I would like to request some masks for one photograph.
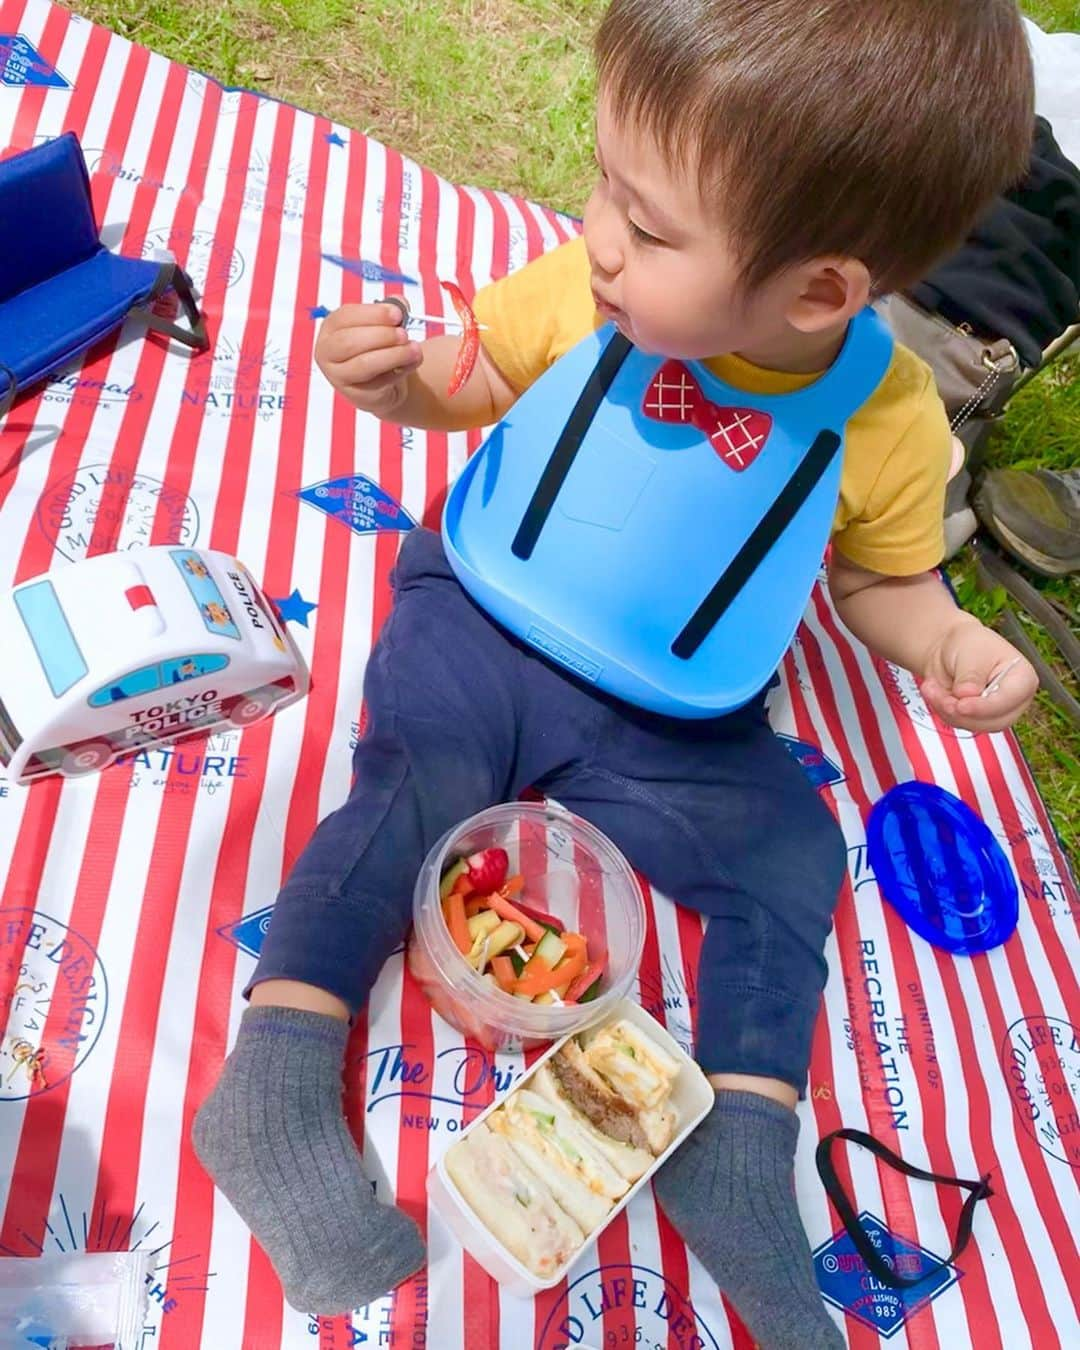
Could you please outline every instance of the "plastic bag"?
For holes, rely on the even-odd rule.
[[[0,1350],[139,1350],[147,1309],[147,1284],[152,1254],[141,1252],[77,1253],[29,1258],[0,1258]]]

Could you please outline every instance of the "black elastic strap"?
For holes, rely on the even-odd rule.
[[[975,1205],[992,1195],[988,1173],[975,1182],[932,1173],[912,1166],[871,1135],[857,1129],[839,1129],[821,1139],[816,1151],[816,1165],[823,1184],[848,1234],[870,1273],[885,1285],[898,1289],[911,1288],[921,1283],[941,1269],[953,1263],[970,1241]],[[899,1277],[887,1264],[862,1227],[835,1170],[831,1156],[832,1146],[839,1138],[857,1143],[898,1171],[916,1179],[970,1190],[959,1218],[955,1243],[948,1257],[919,1276],[911,1278]]]
[[[842,439],[834,432],[826,430],[820,432],[802,460],[767,511],[705,599],[672,644],[671,651],[677,658],[688,659],[694,655],[794,517],[819,481],[840,447]]]
[[[0,362],[0,375],[6,379],[6,385],[3,392],[0,396],[0,418],[6,414],[14,401],[18,387],[17,377],[11,368]]]
[[[131,315],[140,318],[151,329],[171,337],[200,352],[207,350],[210,345],[204,319],[198,307],[190,280],[182,268],[172,263],[164,263],[151,293],[149,305],[132,307]],[[190,325],[190,329],[186,329],[155,313],[152,308],[152,301],[170,289],[174,290]]]
[[[535,489],[512,544],[513,555],[522,560],[530,558],[559,493],[592,422],[618,371],[631,349],[631,343],[620,333],[616,332],[607,344],[574,407]]]

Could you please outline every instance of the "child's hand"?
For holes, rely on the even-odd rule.
[[[334,388],[358,408],[381,417],[389,416],[404,402],[408,392],[408,378],[423,362],[421,344],[410,341],[403,324],[403,314],[398,306],[386,303],[344,305],[327,317],[320,328],[315,349],[315,359],[318,367]]]
[[[932,710],[950,725],[975,732],[986,732],[1004,729],[1013,723],[1030,704],[1038,688],[1038,677],[1033,667],[1002,637],[969,615],[964,615],[946,631],[928,660],[922,688],[923,697]],[[1020,661],[1010,669],[997,690],[982,698],[982,691],[1018,657]]]

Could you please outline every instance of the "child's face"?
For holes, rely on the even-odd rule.
[[[584,237],[591,265],[593,293],[599,312],[645,352],[687,359],[698,359],[735,351],[767,350],[793,335],[787,317],[798,282],[782,275],[765,283],[746,296],[738,293],[738,262],[721,226],[703,205],[694,176],[668,164],[651,137],[614,118],[603,94],[598,103],[596,138],[600,176],[584,212]]]

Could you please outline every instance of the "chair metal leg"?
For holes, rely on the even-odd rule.
[[[1000,630],[1010,643],[1025,655],[1038,674],[1040,686],[1058,708],[1068,716],[1076,726],[1080,727],[1080,704],[1043,658],[1036,645],[1028,635],[1016,615],[1011,610],[1005,609],[999,619]]]
[[[13,403],[17,392],[17,379],[10,367],[0,362],[0,374],[5,380],[4,394],[0,394],[0,417],[6,415]]]
[[[1067,611],[1063,615],[1052,602],[1025,579],[993,548],[977,542],[974,546],[977,582],[981,590],[988,591],[1001,587],[1033,620],[1041,625],[1053,641],[1062,658],[1076,677],[1080,679],[1080,643],[1071,629],[1076,617]],[[1041,686],[1055,704],[1080,727],[1080,704],[1046,661],[1012,609],[1006,606],[999,616],[998,626],[1003,635],[1027,657],[1037,672]]]
[[[1068,328],[1044,350],[1041,362],[1038,366],[1025,370],[1010,392],[1010,398],[1059,357],[1080,342],[1080,322]]]
[[[190,279],[179,265],[172,263],[164,263],[150,298],[150,304],[133,308],[131,314],[140,318],[154,331],[162,333],[200,352],[207,350],[210,346],[210,340],[206,330],[205,319],[199,310]],[[171,289],[175,292],[190,326],[185,328],[155,313],[152,308],[152,301]]]
[[[973,546],[978,576],[983,589],[990,590],[1000,587],[1047,631],[1076,677],[1080,680],[1080,641],[1072,631],[1078,617],[1073,613],[1066,620],[1040,591],[1016,571],[999,551],[978,539]]]

